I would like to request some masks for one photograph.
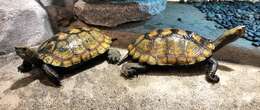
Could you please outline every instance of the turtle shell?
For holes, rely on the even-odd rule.
[[[60,67],[69,67],[75,64],[77,64],[83,61],[86,61],[99,55],[104,53],[109,49],[111,42],[112,42],[110,37],[109,37],[104,34],[102,34],[100,30],[93,28],[72,28],[74,29],[70,29],[66,32],[60,32],[50,39],[44,42],[38,49],[38,54],[40,59],[45,63]]]
[[[146,63],[152,65],[175,65],[173,64],[182,65],[189,65],[203,61],[212,55],[212,51],[215,47],[211,42],[211,41],[193,32],[179,29],[166,28],[166,29],[155,30],[140,36],[138,39],[136,39],[135,43],[129,45],[128,48],[129,53],[128,54],[134,59],[139,60],[140,63]]]

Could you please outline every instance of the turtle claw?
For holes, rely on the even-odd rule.
[[[216,74],[217,69],[218,65],[218,62],[213,58],[211,58],[209,59],[210,65],[209,64],[210,68],[207,75],[206,76],[207,81],[211,82],[212,83],[218,83],[220,79],[219,78]]]
[[[121,71],[121,75],[128,79],[136,77],[138,77],[138,75],[136,71],[137,70],[131,69],[122,69]]]
[[[118,62],[119,62],[121,55],[119,51],[114,49],[110,49],[108,52],[108,62],[112,64],[114,64]]]
[[[206,77],[208,81],[214,83],[218,83],[220,79],[217,75],[213,74],[208,74],[210,75],[206,75],[208,76]]]
[[[121,71],[121,75],[125,77],[125,78],[129,78],[138,77],[138,73],[140,72],[144,72],[146,70],[146,66],[135,63],[127,63],[123,65]]]
[[[28,72],[32,69],[29,67],[25,67],[24,65],[20,65],[18,68],[18,72],[25,73],[26,72]]]

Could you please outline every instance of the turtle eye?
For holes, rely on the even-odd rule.
[[[135,42],[135,40],[131,40],[130,43],[130,44],[134,44]]]
[[[59,51],[64,52],[68,49],[65,48],[59,48]]]

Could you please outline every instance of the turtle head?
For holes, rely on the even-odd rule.
[[[245,26],[238,26],[236,27],[225,31],[222,36],[227,37],[229,39],[235,39],[235,40],[241,37],[244,37],[245,35]]]
[[[237,27],[227,30],[219,37],[214,41],[213,40],[213,44],[214,44],[216,48],[215,47],[215,51],[228,44],[238,39],[239,38],[243,38],[245,35],[245,26],[237,26]]]
[[[23,59],[31,59],[34,55],[34,51],[33,53],[32,49],[28,48],[29,47],[16,46],[15,49],[16,54],[22,58]]]

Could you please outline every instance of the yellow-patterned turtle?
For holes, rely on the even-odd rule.
[[[171,28],[155,30],[140,36],[134,43],[128,46],[128,54],[121,60],[119,64],[121,64],[128,59],[131,58],[138,61],[137,63],[127,63],[123,65],[121,71],[123,75],[127,77],[131,77],[138,74],[138,70],[143,70],[141,71],[147,70],[148,65],[158,65],[162,66],[167,65],[191,65],[202,62],[207,61],[209,62],[210,68],[209,74],[207,74],[207,80],[214,82],[219,82],[219,76],[215,75],[217,68],[218,64],[216,60],[211,57],[213,52],[214,52],[222,47],[227,44],[234,41],[240,37],[244,37],[245,30],[244,26],[239,26],[232,29],[225,31],[223,35],[222,35],[214,41],[212,41],[193,32],[180,29],[173,29]]]
[[[108,62],[115,63],[120,60],[120,53],[116,50],[110,48],[112,41],[110,37],[102,33],[99,29],[93,28],[88,28],[82,27],[84,28],[72,28],[67,31],[58,33],[50,39],[42,43],[38,49],[34,50],[27,47],[15,47],[16,53],[24,60],[22,65],[18,67],[18,70],[24,72],[31,70],[32,64],[42,68],[45,72],[49,79],[54,82],[55,85],[60,85],[60,81],[58,79],[58,75],[52,67],[59,67],[66,68],[80,63],[84,61],[87,61],[96,57],[99,55],[106,53],[108,54]]]

